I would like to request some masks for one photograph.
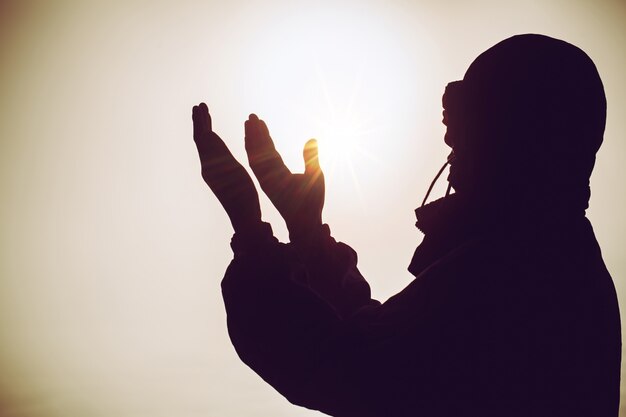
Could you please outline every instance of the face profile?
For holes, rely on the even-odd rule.
[[[503,188],[513,188],[525,193],[531,192],[548,201],[552,190],[565,187],[572,193],[578,192],[579,206],[586,206],[588,180],[594,165],[596,153],[602,142],[606,116],[606,100],[602,83],[595,66],[589,57],[580,49],[563,41],[540,35],[518,35],[505,40],[484,52],[471,64],[462,81],[449,85],[444,96],[444,108],[448,115],[446,141],[452,148],[455,156],[451,178],[452,186],[458,190],[484,188],[496,193]]]

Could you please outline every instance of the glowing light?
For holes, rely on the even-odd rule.
[[[337,115],[323,126],[321,135],[318,140],[320,144],[320,157],[323,163],[330,165],[345,162],[351,163],[351,157],[358,151],[359,145],[358,137],[362,134],[358,120],[352,115],[347,114],[343,115]]]
[[[302,169],[302,144],[309,138],[318,139],[321,165],[327,180],[327,192],[342,193],[366,202],[378,197],[371,185],[389,180],[399,160],[394,150],[417,145],[405,143],[416,134],[401,134],[405,126],[422,126],[420,118],[424,115],[416,96],[427,97],[431,83],[425,84],[420,81],[429,78],[422,62],[410,51],[417,48],[396,30],[397,21],[379,13],[366,12],[355,15],[352,9],[334,8],[331,14],[324,8],[298,9],[298,11],[264,30],[240,67],[239,79],[246,80],[239,106],[248,108],[247,113],[254,112],[267,121],[276,145],[287,165],[294,171]],[[429,48],[420,43],[418,49],[422,55],[427,55]],[[433,102],[440,100],[440,93],[438,89]],[[307,30],[302,28],[323,28],[325,30]]]

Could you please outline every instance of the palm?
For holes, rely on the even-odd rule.
[[[258,194],[250,177],[245,169],[233,156],[223,141],[212,129],[212,121],[205,103],[193,107],[192,115],[194,131],[193,135],[200,158],[203,178],[216,196],[226,211],[236,232],[246,231],[252,228],[261,221],[261,213],[258,198]]]
[[[245,140],[249,163],[263,190],[268,196],[285,221],[292,236],[304,233],[308,229],[322,224],[321,216],[324,203],[325,191],[324,177],[319,165],[317,146],[316,140],[309,140],[304,146],[305,173],[301,174],[292,174],[285,165],[275,148],[266,124],[255,115],[251,115],[245,126]]]

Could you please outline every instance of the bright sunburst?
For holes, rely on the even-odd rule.
[[[349,94],[339,95],[329,88],[325,81],[325,75],[318,66],[317,71],[319,85],[325,99],[325,108],[322,112],[325,116],[316,118],[321,166],[327,176],[340,180],[347,176],[361,199],[361,193],[356,165],[362,165],[365,159],[369,162],[379,162],[367,149],[367,137],[374,127],[369,119],[361,115],[357,105],[361,91],[360,72],[357,68],[353,68],[350,83]]]
[[[321,148],[322,157],[327,164],[332,165],[344,163],[352,164],[352,158],[359,148],[359,136],[363,135],[358,119],[354,115],[348,114],[335,114],[331,120],[324,124],[322,128],[321,135],[319,139]]]
[[[363,142],[367,132],[362,120],[359,120],[357,115],[348,111],[335,111],[327,122],[323,122],[318,139],[320,152],[320,161],[325,172],[330,176],[339,179],[347,174],[350,178],[356,190],[360,195],[360,189],[358,177],[355,167],[364,157],[371,159]]]

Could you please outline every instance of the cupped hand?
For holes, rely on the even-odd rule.
[[[253,113],[245,123],[245,146],[251,168],[258,180],[261,187],[270,199],[285,221],[292,239],[306,236],[308,232],[322,225],[322,211],[324,203],[325,193],[324,177],[319,164],[317,141],[313,139],[306,142],[303,153],[305,165],[305,170],[303,174],[292,174],[285,165],[272,140],[265,122],[259,119]]]
[[[229,217],[235,232],[242,233],[252,230],[261,223],[261,212],[258,198],[258,194],[250,176],[240,163],[235,159],[223,141],[212,129],[212,121],[206,104],[202,103],[193,107],[192,113],[194,141],[197,147],[201,163],[202,177],[223,206]]]

